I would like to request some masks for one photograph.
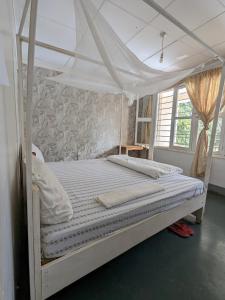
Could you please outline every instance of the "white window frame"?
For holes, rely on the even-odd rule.
[[[219,151],[218,155],[223,156],[225,157],[225,113],[223,113],[222,118],[222,124],[220,142]]]
[[[170,141],[169,148],[174,149],[176,149],[184,151],[188,151],[190,152],[193,147],[192,130],[192,123],[194,116],[194,109],[192,109],[192,116],[190,117],[178,117],[176,116],[177,106],[177,102],[178,90],[185,87],[184,85],[181,85],[174,87],[173,99],[173,103],[171,120],[170,139]],[[176,120],[180,120],[178,119],[191,119],[191,129],[190,136],[189,147],[180,146],[178,145],[174,145],[174,140],[175,128]]]
[[[189,147],[184,147],[176,145],[174,145],[174,143],[175,123],[177,119],[185,119],[185,117],[176,117],[177,101],[178,89],[185,87],[184,85],[178,85],[180,86],[175,86],[173,89],[173,102],[171,120],[170,134],[170,138],[169,147],[157,146],[154,147],[164,149],[175,150],[185,152],[194,152],[196,148],[197,141],[198,135],[198,124],[199,118],[194,108],[193,107],[191,121],[191,125],[190,140]],[[222,124],[220,140],[219,151],[213,152],[213,156],[221,157],[225,158],[225,113],[223,113],[222,118]],[[158,112],[156,115],[158,116]],[[186,118],[189,119],[189,117]],[[157,126],[154,127],[157,128]]]

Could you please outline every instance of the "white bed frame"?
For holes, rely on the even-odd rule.
[[[196,220],[199,224],[202,219],[206,198],[206,193],[188,200],[174,208],[164,212],[160,213],[119,230],[104,238],[95,241],[79,249],[41,266],[40,229],[40,207],[39,192],[37,187],[33,185],[33,219],[34,241],[35,246],[33,254],[34,266],[34,281],[35,279],[33,299],[38,300],[45,299],[99,267],[143,241],[157,233],[182,218],[192,213],[196,214]]]
[[[17,37],[18,67],[18,88],[21,110],[21,117],[23,121],[22,76],[22,42],[29,42],[28,55],[27,80],[26,128],[26,147],[24,146],[23,131],[23,125],[21,125],[21,132],[23,156],[26,158],[26,165],[23,171],[23,175],[26,179],[25,185],[26,191],[27,211],[29,258],[30,290],[31,300],[38,300],[45,299],[82,277],[126,251],[132,247],[148,238],[180,219],[192,213],[196,215],[196,221],[200,223],[203,216],[210,173],[213,148],[221,102],[225,77],[225,66],[224,59],[218,55],[216,51],[208,46],[173,17],[152,0],[143,0],[170,21],[177,26],[194,39],[219,59],[222,63],[222,72],[219,91],[216,104],[215,117],[213,123],[211,139],[208,155],[207,166],[205,177],[205,185],[204,194],[186,201],[182,204],[172,209],[158,214],[132,225],[119,230],[104,238],[96,241],[82,248],[46,264],[41,266],[40,218],[40,206],[39,191],[37,187],[32,185],[31,132],[31,110],[33,79],[34,57],[35,45],[72,56],[79,56],[80,59],[89,60],[85,56],[41,42],[35,40],[37,11],[37,0],[26,0]],[[30,20],[29,39],[22,36],[22,34],[27,12],[31,2],[30,15]]]

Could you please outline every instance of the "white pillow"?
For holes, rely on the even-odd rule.
[[[33,152],[36,154],[36,158],[43,162],[45,161],[43,155],[41,151],[36,145],[32,144],[32,152]]]
[[[46,163],[44,163],[39,160],[34,156],[32,156],[32,179],[33,183],[39,187],[40,191],[40,196],[41,218],[41,224],[55,224],[69,221],[73,215],[73,211],[71,203],[67,194],[58,180],[54,174],[49,168]]]

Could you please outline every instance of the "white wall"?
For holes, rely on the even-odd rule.
[[[16,259],[18,251],[17,243],[20,226],[18,219],[20,215],[19,208],[21,203],[19,198],[18,183],[18,145],[19,145],[17,125],[17,111],[15,85],[15,47],[14,43],[15,39],[13,17],[13,11],[12,0],[1,0],[0,19],[0,31],[5,52],[10,82],[10,87],[6,87],[0,86],[0,300],[9,300],[14,299],[15,293],[15,288],[14,281]]]
[[[186,175],[190,175],[191,166],[193,157],[193,154],[191,153],[186,152],[182,152],[178,150],[172,150],[155,148],[154,153],[154,159],[157,161],[161,162],[175,165],[181,167]],[[225,158],[215,157],[214,156],[213,160],[211,172],[210,183],[217,186],[225,188]]]

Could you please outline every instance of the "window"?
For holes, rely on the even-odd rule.
[[[156,126],[156,136],[155,145],[157,146],[171,148],[179,148],[194,151],[198,136],[203,127],[202,121],[198,117],[189,98],[185,86],[180,86],[169,90],[159,93],[158,98],[158,110]],[[214,152],[215,152],[221,155],[225,155],[225,111],[219,116],[214,147]],[[213,121],[210,124],[208,133],[210,142]]]
[[[157,146],[166,147],[173,146],[178,147],[189,148],[190,146],[191,129],[192,113],[193,108],[190,100],[184,87],[179,87],[179,88],[168,90],[160,93],[158,99],[158,117],[157,121],[156,144]]]
[[[165,147],[169,147],[170,143],[171,126],[172,114],[173,102],[173,98],[174,90],[167,90],[169,91],[162,92],[159,94],[158,99],[158,115],[156,127],[156,140],[155,142],[157,146]]]
[[[175,104],[176,108],[176,113],[174,119],[174,134],[173,145],[175,146],[189,148],[190,146],[191,126],[192,116],[192,112],[193,108],[190,100],[187,93],[186,88],[182,87],[184,88],[179,88],[177,91],[177,100]]]

